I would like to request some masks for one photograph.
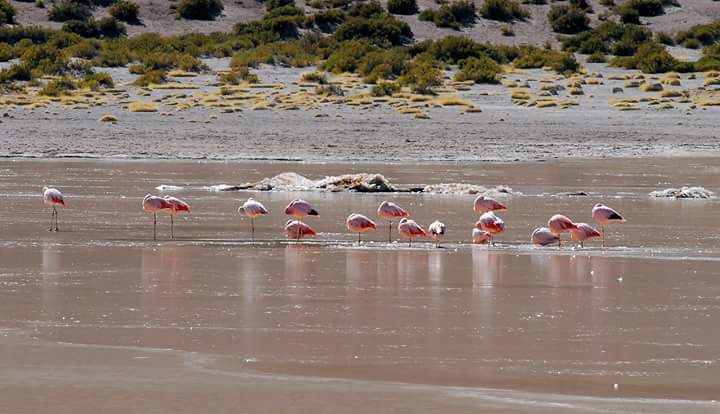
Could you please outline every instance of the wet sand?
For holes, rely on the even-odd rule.
[[[459,165],[445,164],[409,165],[106,161],[68,160],[7,160],[0,162],[0,284],[0,406],[3,412],[251,412],[499,412],[718,412],[720,343],[716,327],[720,304],[717,264],[719,211],[716,200],[657,200],[646,195],[653,190],[690,184],[718,190],[720,161],[714,158],[662,159]],[[467,245],[474,218],[471,195],[254,192],[210,192],[202,187],[251,181],[291,170],[312,178],[354,172],[381,172],[396,184],[466,183],[509,186],[520,195],[506,196],[508,230],[494,247]],[[449,225],[449,242],[441,250],[425,244],[384,243],[385,230],[366,235],[369,241],[358,248],[342,224],[350,211],[373,215],[381,199],[391,199],[408,208],[423,226],[438,218]],[[543,224],[552,212],[563,212],[578,221],[588,221],[592,204],[603,201],[626,213],[630,223],[609,229],[609,249],[600,249],[597,240],[585,249],[532,248],[527,242],[531,229]],[[161,242],[151,242],[152,218],[140,210],[141,197],[161,184],[191,187],[175,194],[193,204],[193,214],[176,222],[177,241],[168,241],[167,217],[161,217]],[[314,203],[322,215],[310,222],[323,234],[300,247],[282,240],[283,207],[298,194]],[[249,223],[235,214],[239,201],[251,195],[264,203],[274,214],[258,221],[258,243],[248,243]],[[46,232],[51,213],[41,204],[40,189],[49,183],[65,191],[69,208],[60,212],[60,233]],[[586,197],[569,197],[558,193],[581,190],[591,193]]]

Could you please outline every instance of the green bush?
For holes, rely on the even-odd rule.
[[[321,67],[325,70],[334,73],[351,72],[355,72],[360,65],[362,60],[366,54],[375,49],[375,47],[371,45],[366,41],[360,40],[353,40],[340,43],[337,46],[329,55]]]
[[[92,10],[90,6],[70,0],[62,0],[54,4],[48,11],[48,19],[52,21],[63,22],[71,20],[89,20],[92,16]]]
[[[349,8],[347,12],[348,16],[355,17],[371,18],[381,16],[385,14],[385,10],[379,2],[375,0],[368,2],[362,2],[356,3]]]
[[[480,9],[480,14],[483,18],[502,21],[522,20],[526,19],[531,15],[528,11],[515,1],[511,0],[486,0],[482,7]]]
[[[646,28],[631,24],[621,24],[609,21],[604,22],[594,29],[582,32],[575,36],[562,38],[561,42],[564,50],[586,54],[590,54],[597,51],[605,53],[611,52],[616,55],[621,56],[628,56],[633,55],[639,46],[643,43],[652,39],[652,32]]]
[[[180,16],[186,19],[207,20],[213,20],[222,13],[224,7],[221,0],[180,0],[177,5],[176,10]]]
[[[296,67],[304,67],[313,65],[317,63],[318,57],[307,45],[300,41],[286,41],[262,45],[256,48],[236,53],[231,60],[231,68],[250,67],[256,67],[261,64],[271,64],[276,65],[281,64]]]
[[[657,32],[656,35],[656,41],[662,44],[666,45],[671,46],[675,45],[675,41],[673,39],[671,35],[665,32]]]
[[[371,95],[376,97],[387,96],[391,96],[395,93],[399,92],[401,88],[399,84],[395,82],[384,81],[380,81],[371,88]]]
[[[633,9],[637,11],[640,16],[656,16],[660,15],[664,13],[664,5],[662,0],[628,0],[620,7],[626,8]]]
[[[340,24],[345,21],[345,13],[338,9],[330,9],[318,12],[313,15],[315,25],[325,32],[331,32]]]
[[[126,26],[113,17],[106,17],[99,20],[90,19],[82,21],[80,20],[72,20],[66,21],[63,25],[62,30],[66,32],[77,34],[83,37],[102,38],[114,38],[124,36],[126,33]]]
[[[369,18],[357,17],[349,17],[343,24],[339,26],[333,36],[337,41],[344,41],[356,39],[363,39],[375,45],[382,47],[386,47],[404,44],[412,40],[413,36],[412,32],[408,24],[397,19],[387,14],[381,15]]]
[[[388,10],[390,13],[402,15],[410,15],[414,14],[418,12],[418,6],[416,0],[388,0],[387,5]]]
[[[603,52],[597,51],[596,51],[589,56],[587,60],[590,63],[603,63],[607,62],[607,58],[605,54]]]
[[[455,75],[455,80],[460,81],[466,81],[471,80],[477,83],[499,83],[498,75],[502,73],[502,69],[498,63],[488,57],[483,57],[478,58],[472,57],[461,62],[459,70]]]
[[[590,20],[587,16],[584,10],[577,7],[560,5],[562,6],[552,6],[548,14],[548,18],[554,32],[566,34],[575,34],[589,29]]]
[[[270,11],[277,8],[287,6],[295,6],[295,4],[294,0],[265,0],[265,4],[267,11]]]
[[[618,13],[620,17],[621,22],[627,24],[640,24],[640,15],[637,9],[632,8],[623,6],[618,9]]]
[[[39,91],[39,95],[47,96],[56,97],[69,94],[73,90],[77,89],[77,87],[73,80],[65,76],[60,79],[53,80],[49,82]]]
[[[475,5],[471,1],[465,0],[458,0],[451,3],[441,5],[439,9],[435,10],[431,9],[427,9],[420,13],[419,18],[420,20],[433,22],[436,26],[452,28],[459,31],[462,26],[468,26],[475,22],[477,15]]]
[[[307,72],[309,73],[304,73],[301,78],[303,82],[323,84],[327,84],[328,82],[327,78],[325,74],[320,72]]]
[[[137,3],[130,0],[118,0],[109,10],[110,15],[118,20],[126,22],[131,24],[135,24],[139,23],[139,14],[140,8]]]
[[[14,19],[16,12],[16,10],[8,0],[0,0],[0,25],[6,24],[10,24],[14,23]]]
[[[34,45],[25,50],[20,58],[20,62],[25,64],[32,70],[34,75],[51,75],[62,74],[68,64],[68,60],[64,52],[56,48],[46,45]]]
[[[567,73],[576,72],[580,66],[572,53],[563,53],[552,50],[539,48],[534,46],[521,46],[519,56],[513,61],[513,65],[518,68],[536,68],[549,67],[559,73]]]
[[[610,65],[624,67],[628,69],[638,69],[645,73],[662,73],[678,69],[679,62],[669,53],[663,45],[650,41],[639,46],[636,51],[632,56],[624,57],[616,57],[610,61]]]
[[[432,88],[442,85],[442,72],[438,69],[437,64],[429,59],[422,59],[416,58],[411,64],[408,70],[399,78],[398,82],[402,85],[409,86],[415,93],[429,94],[433,93]]]
[[[12,65],[6,69],[0,70],[0,83],[4,84],[9,82],[16,81],[28,81],[32,79],[32,75],[30,66],[25,63],[20,62]]]
[[[356,70],[358,73],[364,77],[364,82],[372,84],[377,82],[381,79],[389,80],[390,79],[395,79],[407,70],[410,58],[406,49],[402,48],[394,48],[383,50],[374,50],[367,53],[362,57]]]
[[[35,44],[41,44],[46,42],[55,31],[38,26],[16,26],[14,27],[6,27],[0,28],[0,42],[4,42],[13,45],[21,41],[29,42]]]
[[[6,62],[10,60],[15,58],[14,48],[8,44],[6,43],[0,43],[0,62]]]
[[[94,62],[96,65],[106,67],[118,67],[127,65],[130,60],[130,53],[126,44],[118,42],[111,42],[105,41],[103,44],[100,52]]]
[[[98,90],[102,88],[110,88],[114,87],[114,81],[111,75],[105,72],[98,72],[100,73],[87,74],[84,78],[79,84],[80,88],[85,88],[93,90]]]
[[[218,79],[221,83],[229,85],[239,85],[243,81],[253,84],[259,82],[258,76],[250,71],[248,67],[235,67],[232,71],[224,73],[218,75]]]
[[[161,84],[167,82],[167,76],[165,72],[160,70],[151,70],[146,72],[138,78],[133,82],[134,85],[142,87],[146,87],[152,84]]]
[[[69,56],[72,57],[76,57],[86,59],[93,59],[99,55],[100,49],[100,42],[94,39],[85,39],[80,42],[66,49]]]

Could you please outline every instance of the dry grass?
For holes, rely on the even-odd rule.
[[[641,90],[645,92],[655,92],[662,91],[663,89],[662,84],[658,83],[648,82],[643,82],[640,87]]]
[[[149,85],[149,88],[155,90],[171,90],[175,89],[179,90],[184,89],[199,89],[200,86],[195,84],[190,83],[176,82],[170,82],[162,84],[153,84]]]
[[[664,98],[670,98],[679,97],[684,95],[683,91],[682,91],[675,89],[666,89],[661,92],[660,96]]]
[[[706,78],[704,82],[704,85],[707,86],[716,85],[720,85],[720,77],[713,77],[709,78]]]
[[[629,80],[624,83],[624,88],[637,88],[640,86],[640,82],[638,81],[633,80]]]
[[[160,109],[157,103],[145,101],[133,101],[128,104],[128,110],[131,112],[156,112]]]
[[[527,100],[531,99],[529,91],[525,89],[517,89],[512,91],[510,97],[514,100]]]
[[[470,101],[465,99],[461,99],[461,98],[455,95],[446,95],[438,97],[432,101],[433,103],[444,106],[473,106],[474,104]]]
[[[112,115],[106,114],[108,115],[104,115],[97,120],[100,122],[109,122],[116,123],[118,120],[118,118],[113,115]]]

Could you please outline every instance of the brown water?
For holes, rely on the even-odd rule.
[[[719,235],[720,211],[717,200],[656,200],[646,196],[652,190],[688,184],[720,189],[720,160],[710,158],[556,162],[503,165],[410,165],[68,161],[1,161],[0,168],[0,412],[9,412],[297,412],[720,412],[720,344],[717,323],[720,312]],[[250,181],[289,170],[313,177],[362,171],[380,172],[400,184],[452,182],[510,186],[521,195],[503,198],[511,210],[502,215],[509,227],[495,248],[467,245],[474,220],[471,195],[315,193],[224,193],[201,190],[202,186]],[[401,203],[423,226],[438,218],[448,224],[450,241],[441,250],[426,244],[384,243],[386,231],[367,234],[368,241],[358,248],[344,228],[344,219],[351,211],[371,215],[383,198]],[[556,211],[585,222],[595,202],[606,202],[628,215],[629,223],[610,228],[607,250],[594,240],[587,249],[532,248],[527,242],[530,232]],[[193,214],[176,221],[177,241],[168,241],[167,217],[160,218],[161,242],[151,242],[152,218],[140,210],[140,199],[162,183],[191,188],[176,194],[193,205]],[[298,194],[315,204],[321,217],[307,220],[323,234],[301,246],[283,240],[284,206]],[[272,215],[257,221],[258,243],[247,241],[249,223],[234,213],[240,200],[252,195],[270,208]],[[40,189],[49,183],[65,191],[69,208],[60,211],[60,233],[46,232],[51,213],[41,204]],[[556,196],[562,191],[588,190],[590,197]]]

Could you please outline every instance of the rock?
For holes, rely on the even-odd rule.
[[[695,186],[691,187],[686,186],[681,188],[670,188],[663,190],[654,191],[649,194],[651,197],[664,198],[689,199],[708,199],[714,197],[714,193],[702,187]]]

